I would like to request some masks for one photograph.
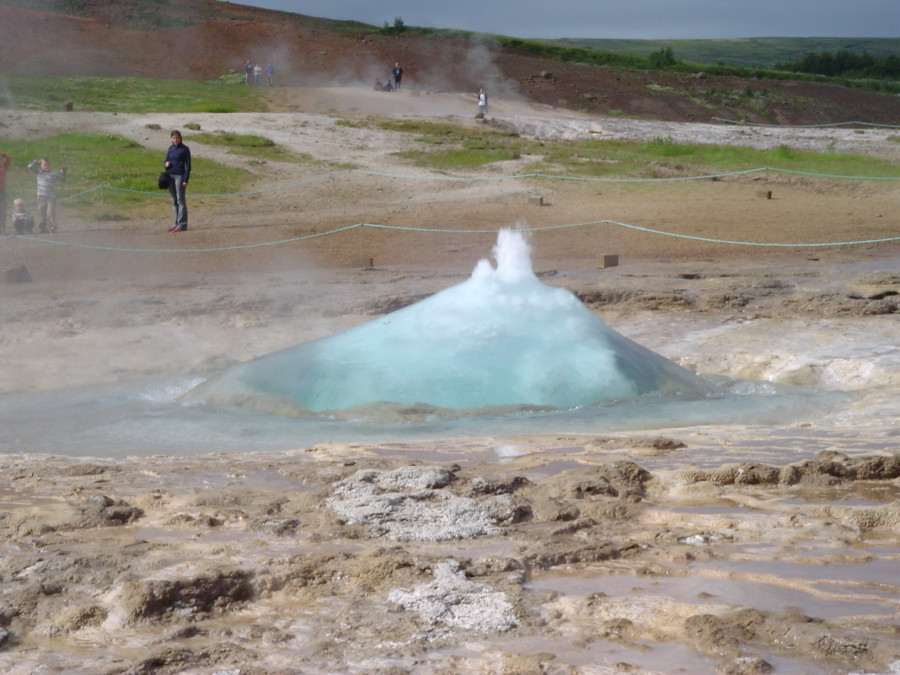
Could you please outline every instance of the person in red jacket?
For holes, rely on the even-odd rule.
[[[11,156],[5,152],[0,151],[0,235],[6,234],[6,182],[7,172],[11,162]]]

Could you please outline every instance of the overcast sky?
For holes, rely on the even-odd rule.
[[[769,37],[900,37],[900,0],[506,0],[235,0],[239,3],[321,17],[362,21],[380,27],[400,17],[406,25],[442,28],[451,28],[521,37],[563,38],[570,37],[651,39]]]

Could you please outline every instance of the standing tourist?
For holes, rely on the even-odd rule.
[[[399,91],[401,84],[403,69],[399,66],[399,62],[395,62],[395,65],[392,71],[393,78],[394,82],[394,89]]]
[[[186,188],[188,184],[191,168],[191,155],[188,146],[183,144],[180,130],[172,130],[170,134],[171,144],[168,149],[164,163],[165,170],[170,175],[169,192],[173,202],[174,222],[173,226],[169,228],[168,232],[180,232],[188,230],[188,211],[186,203]]]
[[[66,179],[66,167],[62,166],[59,171],[51,171],[50,164],[46,158],[41,158],[31,162],[28,166],[29,170],[36,174],[37,184],[37,206],[40,219],[40,232],[44,233],[48,232],[55,233],[58,228],[56,217],[56,183]]]
[[[480,88],[478,95],[478,102],[479,116],[483,118],[487,116],[488,100],[487,95],[484,89]]]
[[[11,163],[11,156],[5,152],[0,151],[0,235],[6,234],[6,184],[7,172]]]

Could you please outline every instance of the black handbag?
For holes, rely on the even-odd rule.
[[[159,189],[168,189],[170,185],[171,181],[171,177],[168,173],[164,171],[159,174],[158,181],[158,185]]]

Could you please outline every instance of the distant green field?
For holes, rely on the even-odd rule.
[[[46,111],[60,111],[69,101],[77,111],[94,111],[144,113],[179,111],[219,113],[265,111],[266,107],[257,88],[243,86],[241,75],[227,75],[216,81],[171,80],[124,77],[113,78],[101,77],[64,77],[0,75],[0,108]]]
[[[862,77],[839,74],[829,76],[813,72],[791,72],[773,67],[768,63],[794,62],[832,42],[810,38],[758,39],[758,44],[750,46],[753,40],[686,40],[682,41],[570,40],[525,40],[500,36],[493,36],[502,47],[535,57],[556,61],[617,68],[685,73],[705,72],[710,75],[746,78],[826,82],[859,89],[894,94],[900,93],[900,81],[893,77]],[[897,59],[896,52],[880,58],[893,64]],[[747,49],[738,57],[735,45],[741,45]],[[767,65],[754,65],[764,59]],[[724,49],[725,43],[733,48]],[[869,41],[858,41],[865,45]],[[845,48],[848,41],[842,41]],[[705,49],[699,50],[701,44]]]
[[[720,64],[747,67],[757,67],[768,68],[778,63],[793,62],[801,59],[808,53],[835,52],[843,50],[859,53],[868,53],[877,58],[882,58],[892,54],[900,54],[900,38],[747,38],[743,39],[722,39],[690,40],[684,39],[662,40],[578,39],[554,40],[550,43],[647,57],[665,47],[672,49],[677,59],[700,64]]]

